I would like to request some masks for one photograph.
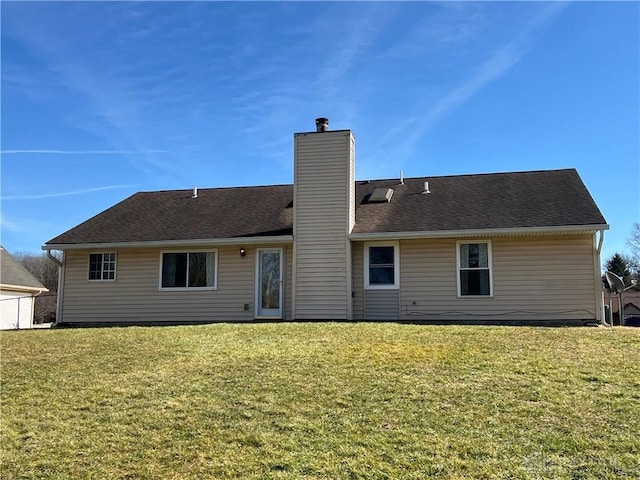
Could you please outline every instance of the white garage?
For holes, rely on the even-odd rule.
[[[35,297],[48,290],[7,251],[0,245],[0,330],[17,329],[27,329],[33,327]]]

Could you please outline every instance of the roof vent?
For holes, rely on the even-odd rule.
[[[324,132],[328,131],[329,127],[329,122],[328,118],[321,117],[317,118],[316,117],[315,123],[316,121],[316,131],[319,132]]]
[[[394,193],[393,189],[386,187],[376,188],[369,198],[368,203],[389,203]]]
[[[424,183],[424,188],[422,192],[420,193],[425,194],[429,194],[431,193],[429,189],[429,183],[430,182],[426,181]]]
[[[194,187],[192,197],[190,198],[198,198],[198,188],[196,187]]]

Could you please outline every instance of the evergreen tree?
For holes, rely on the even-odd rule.
[[[606,263],[606,269],[611,272],[617,275],[623,279],[625,286],[631,285],[632,273],[629,267],[629,263],[624,256],[616,252]]]

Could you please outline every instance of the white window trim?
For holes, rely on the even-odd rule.
[[[192,292],[217,290],[218,274],[219,261],[218,248],[209,248],[207,249],[187,249],[165,250],[160,251],[159,262],[158,287],[159,291],[172,292],[177,292],[188,291]],[[214,253],[215,262],[214,275],[214,285],[210,287],[162,287],[163,256],[166,253],[203,253],[201,252]]]
[[[381,241],[377,242],[368,242],[364,243],[364,253],[363,268],[364,272],[363,276],[364,280],[364,288],[367,290],[396,290],[400,288],[400,244],[396,241],[391,242],[385,241]],[[394,247],[394,284],[384,285],[370,285],[369,280],[369,247]]]
[[[492,243],[491,240],[483,239],[466,239],[456,241],[456,273],[457,293],[457,297],[463,299],[470,298],[474,299],[489,298],[493,298],[494,294],[493,277]],[[483,243],[487,244],[488,256],[489,286],[490,291],[489,295],[461,295],[461,289],[460,272],[461,270],[460,245],[471,244],[475,243]]]
[[[118,256],[116,251],[90,251],[87,257],[87,280],[90,282],[115,282],[117,278],[118,262]],[[97,279],[93,279],[89,278],[91,271],[91,255],[96,255],[98,254],[102,255],[101,270],[101,276],[105,273],[103,268],[104,264],[104,254],[114,254],[114,261],[115,265],[114,272],[114,279],[105,279],[101,278]]]

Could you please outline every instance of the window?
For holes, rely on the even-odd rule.
[[[392,243],[379,243],[365,244],[364,274],[365,280],[365,288],[370,289],[395,289],[399,288],[399,246],[397,242]]]
[[[89,269],[88,280],[115,280],[116,264],[116,256],[115,252],[110,252],[106,253],[90,253],[89,258]]]
[[[197,288],[216,289],[216,251],[202,251],[200,252],[163,252],[161,264],[161,289],[172,289],[176,288],[185,289]]]
[[[483,242],[458,242],[458,292],[459,296],[492,296],[491,286],[492,282],[491,273],[491,245],[489,241]]]

